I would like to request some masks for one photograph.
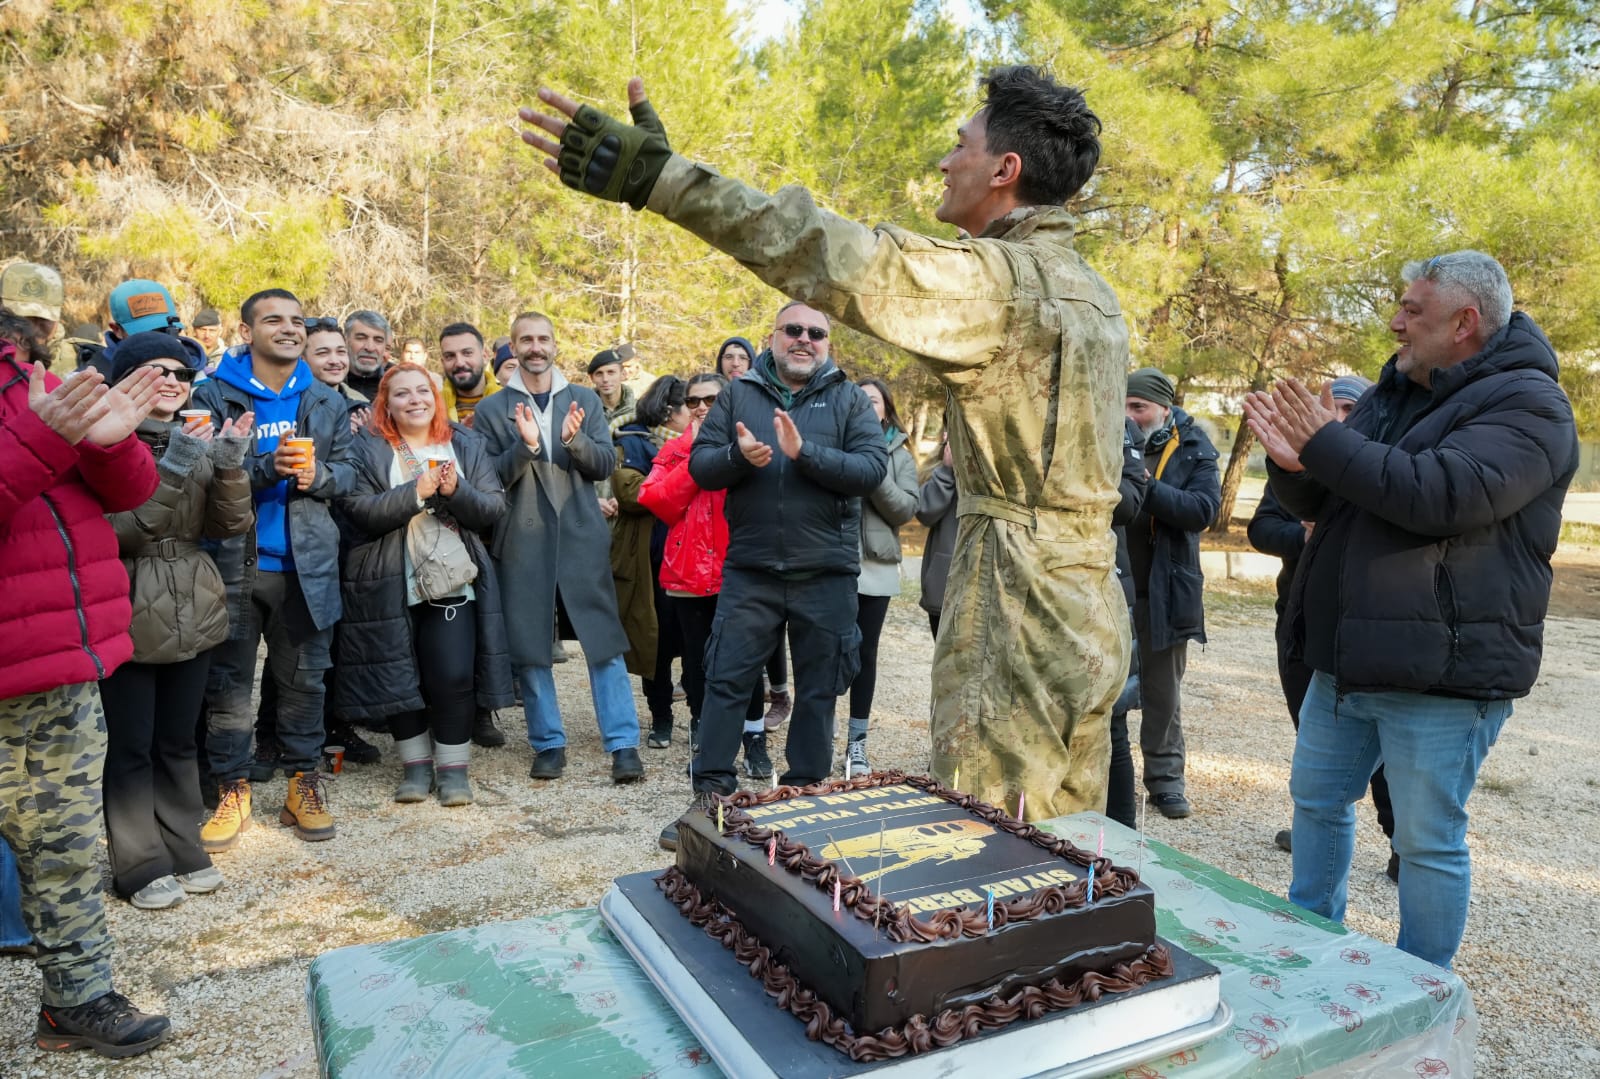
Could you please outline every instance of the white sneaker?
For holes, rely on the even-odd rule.
[[[176,881],[187,894],[208,894],[218,889],[223,884],[224,879],[220,871],[213,866],[207,866],[190,873],[176,875]]]
[[[145,910],[158,910],[168,908],[183,901],[185,897],[185,891],[173,876],[169,875],[156,879],[137,891],[129,899],[134,907]]]

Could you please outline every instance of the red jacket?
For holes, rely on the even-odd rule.
[[[689,474],[688,464],[693,436],[688,430],[660,448],[651,471],[639,490],[638,501],[669,526],[660,574],[660,586],[668,592],[708,596],[720,592],[723,565],[730,536],[724,512],[726,490],[702,491]]]
[[[119,555],[117,538],[104,514],[139,507],[154,493],[159,479],[150,450],[134,435],[107,449],[84,440],[73,447],[39,419],[29,406],[29,365],[17,362],[12,344],[0,341],[0,598],[0,630],[8,654],[0,670],[0,700],[101,679],[131,657],[129,580]],[[47,373],[46,386],[53,390],[61,380]]]

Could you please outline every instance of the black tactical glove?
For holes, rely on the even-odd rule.
[[[635,124],[628,126],[589,106],[582,106],[568,124],[562,137],[558,163],[560,179],[567,186],[607,200],[626,202],[636,210],[642,210],[671,153],[662,123],[649,101],[629,107]]]

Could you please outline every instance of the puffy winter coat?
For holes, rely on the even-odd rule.
[[[659,580],[664,591],[705,596],[719,594],[729,535],[724,509],[727,494],[724,490],[704,491],[696,484],[688,468],[694,433],[687,431],[664,445],[657,453],[651,472],[640,487],[637,501],[669,526]]]
[[[898,564],[902,559],[898,533],[900,527],[912,519],[916,513],[919,488],[916,477],[916,464],[906,446],[907,438],[905,432],[895,431],[894,436],[886,443],[889,459],[885,477],[864,500],[862,516],[862,557],[878,562]]]
[[[133,658],[140,663],[168,664],[187,660],[227,639],[229,628],[225,587],[215,561],[200,547],[200,539],[219,540],[247,533],[255,517],[249,478],[241,466],[216,468],[211,453],[213,445],[222,453],[221,442],[208,443],[183,434],[180,425],[147,419],[137,434],[157,458],[159,484],[154,495],[139,508],[110,515],[123,561],[131,580]]]
[[[620,622],[630,644],[624,662],[630,673],[651,679],[656,670],[659,627],[655,606],[657,582],[655,565],[658,553],[656,530],[665,533],[665,527],[637,497],[657,450],[650,432],[632,420],[614,434],[617,466],[610,479],[611,496],[617,500],[618,512],[612,523],[610,560]]]
[[[12,344],[0,341],[0,595],[0,630],[6,642],[5,662],[0,665],[0,700],[104,678],[131,657],[129,579],[118,556],[116,536],[103,514],[135,508],[151,496],[158,481],[150,450],[135,436],[107,448],[84,440],[72,446],[40,419],[29,406],[30,365],[18,362]],[[61,381],[47,372],[44,385],[52,391]]]
[[[1269,464],[1271,485],[1288,511],[1317,524],[1301,558],[1280,629],[1290,656],[1323,666],[1303,651],[1312,619],[1332,642],[1331,673],[1343,690],[1435,692],[1472,699],[1512,699],[1527,694],[1537,678],[1563,500],[1578,463],[1578,442],[1571,406],[1559,384],[1555,351],[1533,321],[1520,312],[1472,358],[1434,372],[1428,402],[1404,431],[1386,432],[1405,381],[1392,359],[1343,424],[1328,423],[1313,435],[1299,454],[1305,471],[1290,474]],[[1329,597],[1331,602],[1306,604],[1312,595]]]
[[[334,709],[339,716],[356,719],[377,718],[424,708],[409,610],[405,564],[405,543],[409,521],[418,514],[415,480],[391,487],[394,448],[370,429],[357,436],[352,454],[355,473],[353,493],[338,499],[337,507],[351,545],[343,560],[342,581],[344,616],[339,627],[339,674],[334,684]],[[487,709],[509,708],[513,702],[510,664],[496,567],[478,533],[490,530],[506,512],[505,492],[481,438],[460,424],[451,423],[451,444],[458,460],[459,478],[455,495],[436,494],[427,502],[437,515],[454,520],[479,574],[473,583],[477,644],[474,686],[477,706]]]
[[[726,489],[730,540],[727,561],[737,567],[779,574],[841,573],[854,577],[859,573],[861,499],[877,488],[887,471],[888,457],[881,426],[864,392],[848,380],[829,359],[797,393],[790,394],[778,378],[771,352],[763,352],[755,366],[720,392],[705,418],[691,453],[690,470],[696,482],[704,489]],[[791,461],[778,448],[774,417],[775,407],[787,410],[804,441],[798,457]],[[741,421],[753,436],[774,448],[772,459],[763,467],[752,466],[738,449],[736,426]]]

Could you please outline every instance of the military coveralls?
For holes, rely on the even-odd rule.
[[[1129,631],[1121,590],[1116,580],[1110,518],[1118,499],[1128,352],[1127,327],[1114,292],[1073,250],[1074,221],[1063,208],[1022,208],[999,218],[974,240],[941,240],[885,225],[870,229],[819,208],[805,189],[791,185],[770,196],[673,154],[650,195],[647,207],[738,259],[765,282],[855,328],[910,352],[946,387],[960,521],[933,667],[932,764],[936,778],[1013,809],[1024,792],[1029,820],[1104,806],[1109,753],[1109,715],[1128,671]]]

